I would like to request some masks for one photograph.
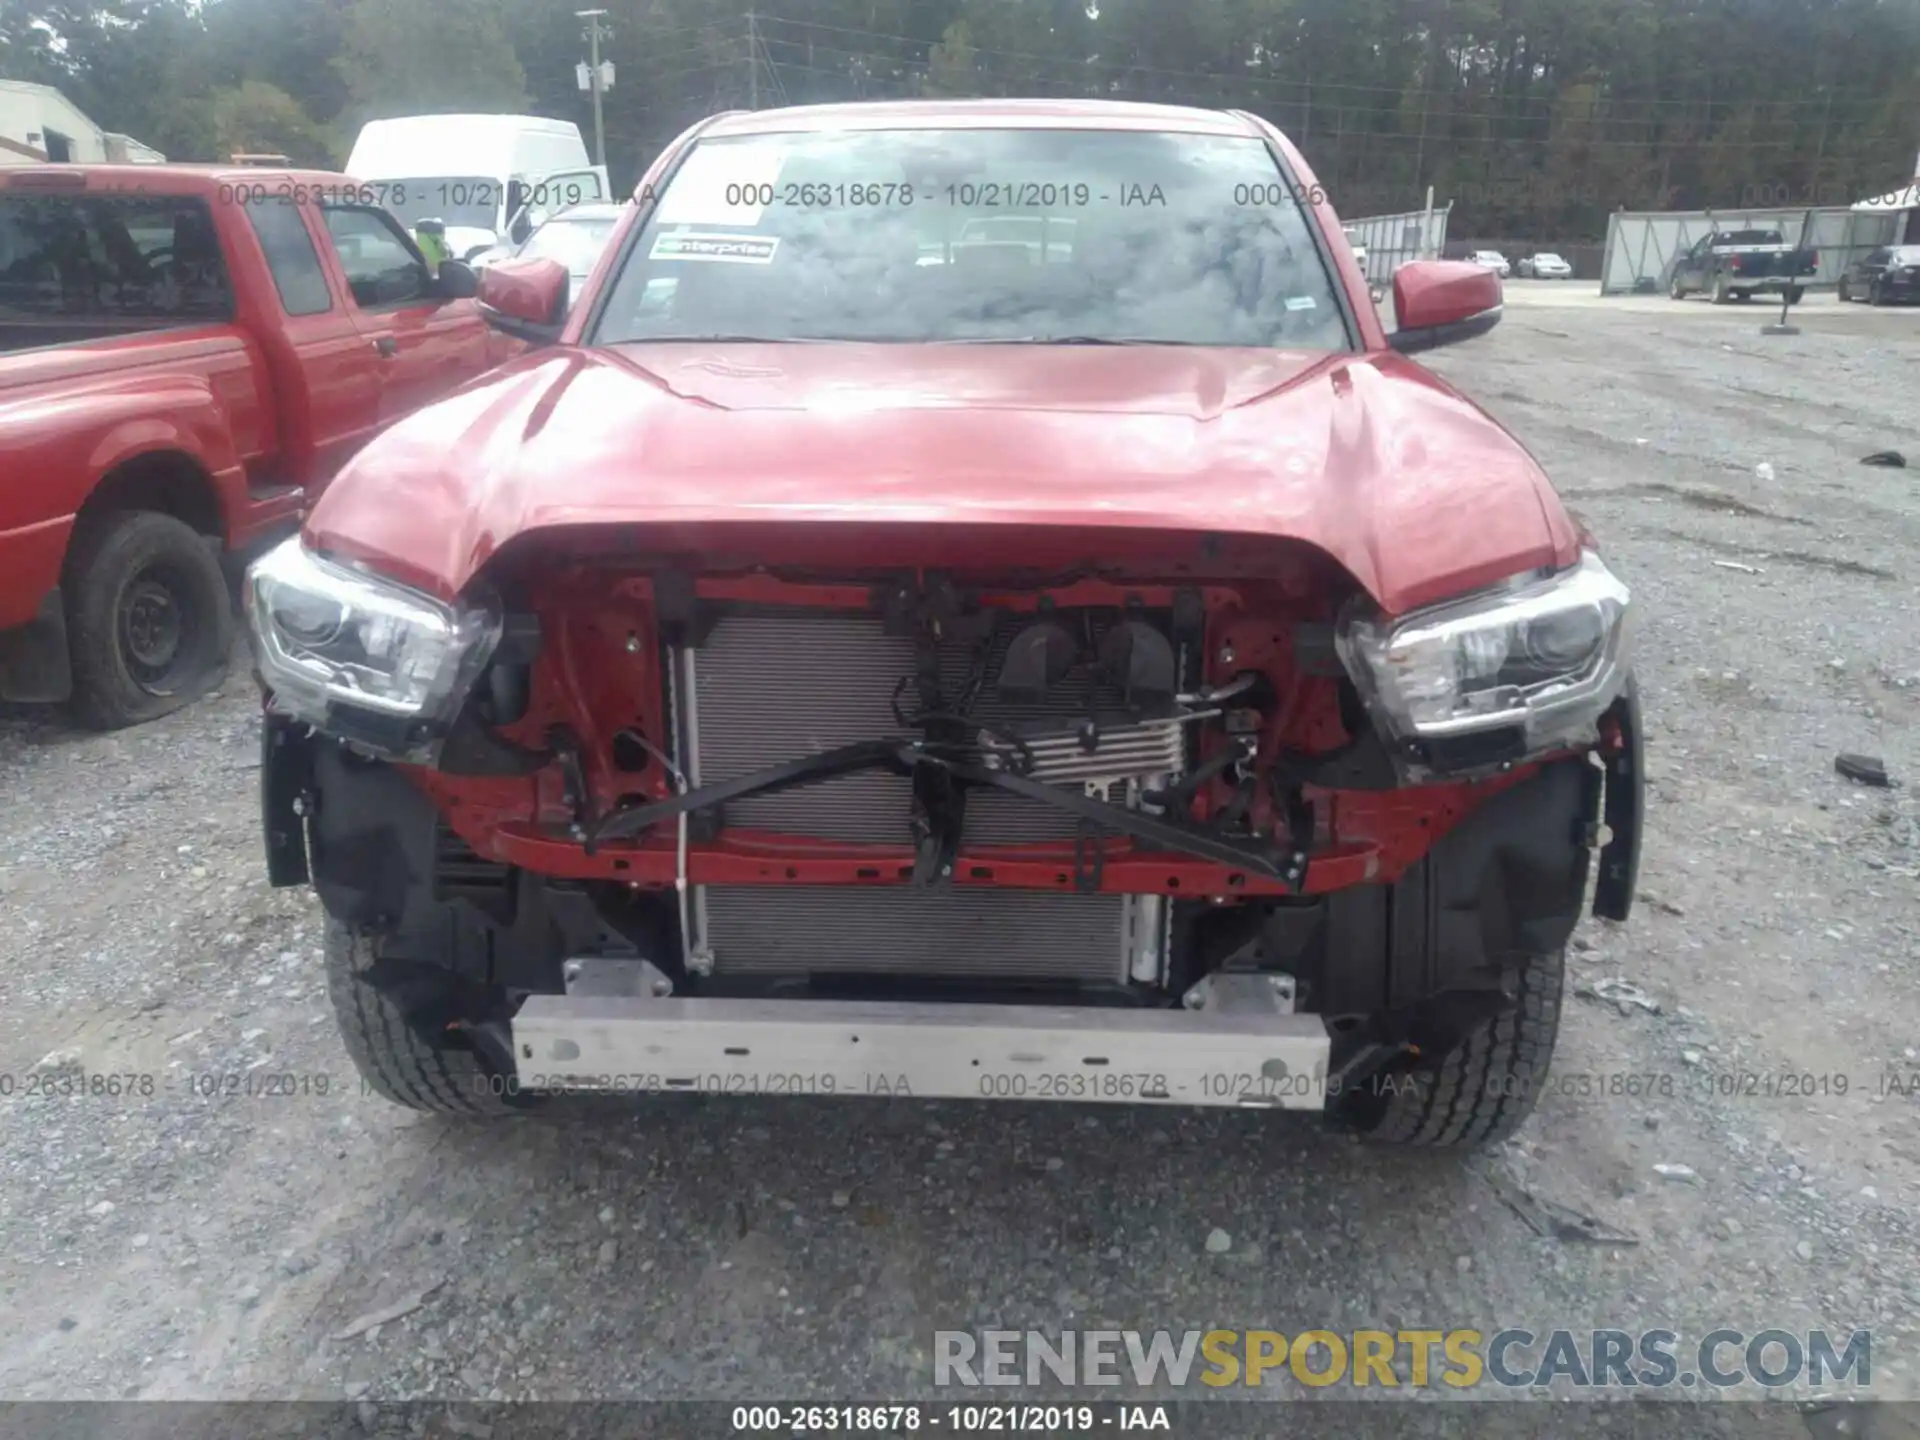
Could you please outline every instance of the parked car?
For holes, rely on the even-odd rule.
[[[281,170],[49,165],[0,170],[0,588],[0,699],[72,703],[82,721],[110,728],[161,716],[201,694],[224,669],[234,620],[220,558],[297,524],[302,511],[349,455],[385,425],[427,404],[514,348],[480,319],[473,271],[451,262],[432,275],[400,226],[342,175]]]
[[[1674,261],[1669,277],[1669,297],[1677,301],[1693,293],[1707,293],[1715,304],[1747,300],[1757,293],[1784,294],[1790,304],[1801,300],[1805,284],[1817,273],[1818,251],[1789,245],[1779,229],[1753,229],[1713,232],[1703,236]]]
[[[1510,262],[1501,252],[1492,250],[1480,250],[1472,253],[1469,261],[1492,270],[1504,279],[1509,277],[1511,272]]]
[[[1537,252],[1531,256],[1523,258],[1519,263],[1519,274],[1524,278],[1555,279],[1573,279],[1573,266],[1555,252]]]
[[[1849,265],[1839,280],[1838,297],[1842,302],[1861,300],[1873,305],[1887,305],[1913,302],[1920,297],[1920,244],[1877,248]]]
[[[371,1087],[404,1106],[461,1113],[517,1111],[558,1090],[895,1094],[1325,1110],[1376,1140],[1465,1146],[1510,1134],[1539,1095],[1558,1027],[1568,940],[1584,910],[1627,916],[1640,839],[1640,729],[1626,646],[1628,594],[1517,438],[1410,356],[1493,328],[1502,285],[1484,266],[1433,260],[1398,268],[1390,334],[1312,207],[1232,205],[1233,191],[1306,196],[1315,180],[1295,146],[1253,116],[1097,101],[1005,104],[932,101],[731,112],[690,128],[660,157],[571,313],[565,267],[550,258],[502,262],[480,277],[486,313],[538,347],[373,442],[328,489],[302,530],[250,568],[246,609],[266,701],[262,807],[272,883],[313,886],[326,913],[325,965],[345,1047]],[[1043,197],[1094,173],[1163,202],[1079,207],[1069,262],[918,266],[920,245],[953,240],[990,204],[908,202],[960,177],[1013,174]],[[787,175],[862,204],[716,204]]]
[[[568,208],[541,223],[519,246],[497,246],[476,257],[472,263],[478,271],[506,259],[554,258],[567,268],[570,279],[569,295],[578,295],[606,246],[621,215],[623,206],[615,204],[588,204]]]

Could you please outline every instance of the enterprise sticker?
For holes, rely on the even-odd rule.
[[[683,260],[770,265],[780,242],[778,237],[681,232],[657,235],[649,255],[649,259]]]
[[[1317,308],[1315,299],[1310,296],[1292,296],[1285,299],[1285,311],[1292,312],[1310,310]]]

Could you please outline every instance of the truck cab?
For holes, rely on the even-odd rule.
[[[592,164],[577,125],[537,116],[471,114],[411,116],[372,121],[362,128],[348,161],[347,172],[374,186],[378,199],[411,230],[424,219],[442,222],[451,256],[468,261],[501,243],[521,244],[546,217],[566,207],[608,199],[611,193],[606,168]]]
[[[232,636],[232,609],[222,561],[291,528],[345,460],[380,430],[488,368],[515,348],[487,328],[473,299],[475,276],[458,263],[430,269],[399,223],[342,175],[260,167],[44,166],[0,171],[0,450],[9,458],[0,482],[0,700],[72,703],[81,720],[107,729],[161,716],[200,695],[222,672]]]

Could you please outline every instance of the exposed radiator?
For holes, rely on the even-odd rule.
[[[886,633],[880,620],[862,616],[802,615],[728,615],[717,622],[696,655],[697,771],[702,784],[725,780],[777,762],[856,742],[899,734],[890,703],[901,677],[915,673],[915,643]],[[728,804],[726,824],[851,842],[908,843],[912,781],[886,772],[869,772]],[[1077,823],[1064,812],[1003,792],[976,789],[968,796],[964,834],[967,845],[1071,840]],[[969,714],[983,725],[1010,726],[1070,722],[1085,714],[1094,682],[1084,674],[1062,684],[1044,705],[1014,705],[998,699],[992,687],[1009,634],[1003,633],[987,664],[987,682]],[[1185,738],[1170,721],[1130,740],[1113,742],[1085,768],[1089,774],[1143,756],[1182,757]],[[940,653],[943,686],[951,696],[965,686],[971,658],[965,647],[949,644]],[[1079,778],[1070,740],[1039,747],[1043,759],[1058,758],[1058,778]],[[1121,709],[1121,698],[1102,685],[1091,698],[1109,713]]]
[[[701,887],[693,897],[691,952],[721,974],[851,972],[989,978],[1040,977],[1109,982],[1155,978],[1165,948],[1167,909],[1158,899],[983,887],[835,886],[783,887]],[[891,703],[898,684],[915,671],[915,642],[888,634],[879,618],[820,612],[726,615],[715,622],[692,658],[694,685],[687,723],[692,776],[710,784],[825,749],[900,734]],[[866,772],[725,805],[724,825],[857,843],[910,844],[911,780],[890,772]],[[1100,788],[1099,776],[1114,771],[1169,773],[1183,769],[1187,736],[1167,721],[1111,733],[1094,757],[1083,756],[1069,739],[1035,743],[1036,779]],[[969,712],[982,726],[1023,727],[1076,721],[1094,705],[1109,715],[1122,710],[1122,698],[1084,672],[1056,688],[1040,706],[1007,704],[992,689],[1010,635],[1003,633],[987,660],[984,684]],[[1062,810],[979,787],[967,795],[962,854],[979,845],[1072,840],[1077,822]],[[940,654],[943,689],[954,697],[965,687],[973,660],[968,648],[949,644]]]
[[[992,978],[1054,978],[1116,982],[1126,976],[1126,930],[1133,898],[973,887],[927,889],[893,885],[822,887],[784,886],[709,888],[705,889],[706,941],[720,974],[864,972],[879,974]]]

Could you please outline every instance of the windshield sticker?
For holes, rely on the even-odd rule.
[[[1316,302],[1312,296],[1292,296],[1285,299],[1285,309],[1290,312],[1311,310],[1316,308]]]
[[[779,244],[779,237],[771,237],[686,232],[657,235],[649,255],[649,259],[705,261],[728,263],[771,264]]]

